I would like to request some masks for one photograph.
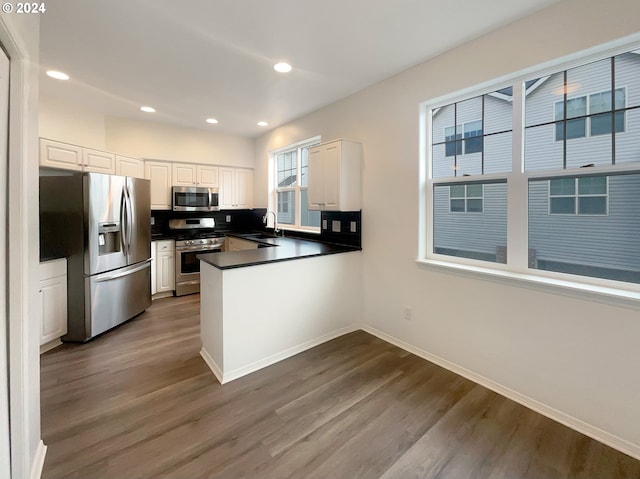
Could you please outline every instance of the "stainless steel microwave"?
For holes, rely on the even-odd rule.
[[[219,211],[219,197],[218,188],[213,187],[177,186],[172,186],[172,207],[173,211]]]

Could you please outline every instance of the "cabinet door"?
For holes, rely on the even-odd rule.
[[[75,146],[49,140],[45,139],[40,139],[40,165],[42,166],[79,171],[82,169],[82,148]]]
[[[234,202],[234,184],[235,180],[234,175],[234,169],[221,167],[219,170],[219,203],[220,209],[229,209],[233,208]]]
[[[82,154],[83,159],[84,171],[102,173],[111,174],[115,174],[115,155],[112,153],[83,148]]]
[[[196,165],[186,164],[177,164],[173,163],[173,181],[172,186],[192,186],[196,185],[197,179],[197,169]]]
[[[234,207],[242,209],[249,209],[253,208],[253,171],[246,169],[235,169],[234,194]]]
[[[171,209],[171,194],[172,178],[171,163],[155,162],[145,162],[145,178],[151,181],[150,190],[151,188],[151,209]]]
[[[175,289],[174,262],[174,254],[170,252],[158,252],[157,257],[157,292],[171,291]]]
[[[116,155],[115,159],[116,161],[116,175],[126,176],[144,179],[145,175],[144,161],[142,159],[125,157],[124,156]]]
[[[67,291],[66,276],[60,276],[58,277],[40,281],[40,290],[39,288],[41,319],[41,332],[40,343],[41,345],[59,338],[67,333]]]
[[[309,149],[308,166],[308,210],[321,210],[323,201],[323,186],[322,155],[322,147],[317,147]]]
[[[323,210],[334,211],[340,210],[340,192],[341,170],[341,148],[340,141],[326,145],[323,149],[322,156],[322,173],[321,178],[324,182],[323,189]]]
[[[218,167],[197,165],[197,182],[198,186],[209,187],[218,187]]]

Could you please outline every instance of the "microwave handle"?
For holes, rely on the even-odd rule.
[[[211,188],[208,188],[208,203],[209,209],[211,209],[213,205],[212,204],[212,193]]]

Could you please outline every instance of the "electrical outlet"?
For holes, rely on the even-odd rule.
[[[231,215],[226,215],[226,222],[229,223],[231,222]]]
[[[331,228],[332,232],[340,232],[341,230],[341,222],[338,220],[332,220],[332,226]]]
[[[410,307],[406,306],[404,308],[404,319],[408,321],[411,321],[412,317],[412,312]]]
[[[350,232],[352,233],[356,233],[357,231],[357,225],[356,221],[351,221],[350,224]]]
[[[327,229],[327,221],[328,220],[324,219],[322,221],[322,229],[325,230]]]

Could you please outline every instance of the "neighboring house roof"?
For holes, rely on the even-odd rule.
[[[284,181],[279,182],[278,187],[286,187],[290,186],[295,183],[297,178],[296,175],[291,175],[287,177],[283,180]]]

